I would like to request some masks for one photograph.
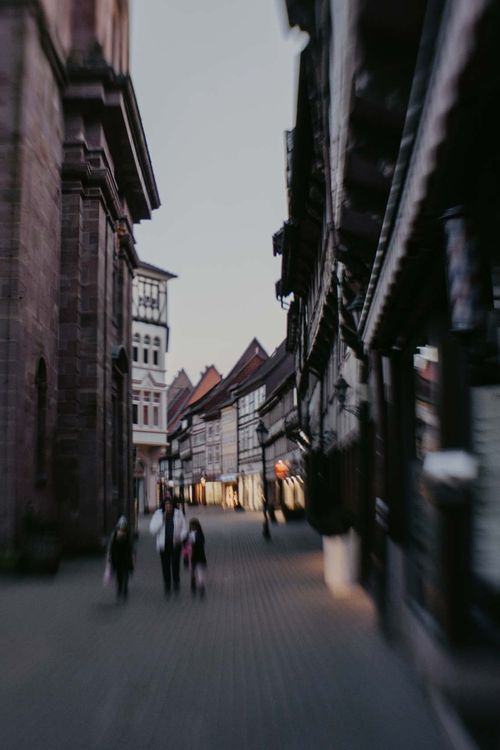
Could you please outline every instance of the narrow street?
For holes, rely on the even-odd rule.
[[[209,569],[206,599],[192,599],[187,572],[182,571],[181,594],[167,601],[163,595],[159,564],[153,542],[142,521],[136,572],[131,582],[128,604],[116,604],[114,590],[102,588],[103,563],[100,559],[67,561],[55,579],[1,579],[2,610],[0,633],[1,691],[0,696],[1,750],[141,750],[161,748],[191,749],[390,750],[439,750],[447,747],[424,697],[406,663],[384,640],[376,626],[373,611],[363,593],[349,599],[335,600],[322,581],[320,538],[303,522],[273,526],[273,542],[266,544],[261,535],[261,515],[211,509],[195,509],[205,531]]]

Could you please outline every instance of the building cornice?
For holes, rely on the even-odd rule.
[[[161,205],[132,82],[129,75],[118,75],[102,61],[78,65],[71,61],[67,64],[68,82],[63,93],[65,110],[97,116],[103,127],[114,158],[117,183],[129,206],[134,223],[151,218],[151,212]]]

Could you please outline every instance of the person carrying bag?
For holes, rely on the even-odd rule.
[[[174,592],[179,594],[180,586],[180,562],[182,547],[188,535],[187,523],[183,513],[174,503],[171,497],[167,497],[163,508],[157,509],[150,520],[149,532],[156,537],[156,548],[160,555],[165,594],[169,596],[173,585]]]

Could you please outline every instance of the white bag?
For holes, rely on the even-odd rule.
[[[153,515],[151,519],[149,527],[149,531],[151,535],[157,535],[163,525],[163,513],[161,509],[157,509]]]
[[[112,569],[110,561],[106,561],[103,577],[103,586],[107,586],[110,584],[112,577]]]

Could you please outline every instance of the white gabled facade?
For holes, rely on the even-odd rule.
[[[174,275],[149,264],[141,263],[135,275],[133,289],[132,357],[133,363],[132,400],[133,441],[135,452],[134,481],[134,496],[139,512],[154,510],[158,504],[160,483],[166,479],[160,475],[159,462],[166,450],[167,438],[167,409],[166,356],[168,349],[169,330],[167,316],[167,283]]]

